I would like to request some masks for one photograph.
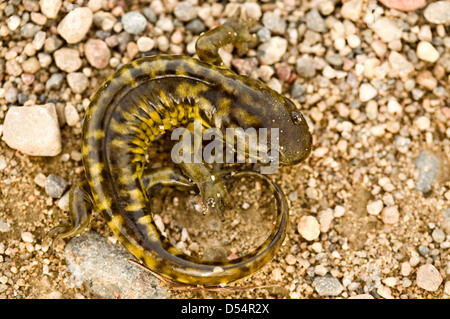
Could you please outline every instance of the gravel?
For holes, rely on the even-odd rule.
[[[92,297],[117,298],[128,294],[117,288],[124,279],[118,276],[112,284],[91,274],[104,266],[90,263],[81,277],[81,269],[70,261],[70,281],[64,256],[65,241],[59,241],[51,252],[40,242],[46,233],[67,215],[69,191],[62,186],[55,199],[46,193],[45,184],[52,174],[64,176],[72,185],[80,181],[84,171],[80,149],[83,116],[91,98],[100,84],[120,66],[140,57],[163,53],[195,56],[195,41],[200,34],[220,24],[240,6],[242,15],[257,20],[252,30],[259,42],[244,51],[227,46],[221,49],[224,61],[238,73],[258,78],[276,90],[292,98],[296,108],[303,113],[313,135],[313,151],[305,162],[294,167],[283,167],[273,177],[290,199],[290,221],[295,225],[287,232],[287,238],[274,260],[248,280],[237,284],[276,285],[281,289],[259,289],[245,292],[223,293],[202,292],[202,297],[277,298],[445,298],[449,296],[450,196],[447,169],[450,151],[450,131],[449,82],[450,66],[449,1],[375,1],[353,0],[338,2],[332,0],[304,1],[201,2],[173,0],[137,1],[132,4],[122,1],[7,0],[0,3],[0,36],[4,43],[0,55],[0,201],[0,231],[8,240],[0,240],[0,298],[75,298]],[[201,227],[196,224],[194,231],[174,220],[172,215],[157,215],[156,220],[178,245],[199,254],[205,253],[202,241],[192,241]],[[244,247],[234,247],[230,253],[220,250],[223,242],[245,237],[234,228],[230,231],[207,237],[219,240],[216,251],[236,259]],[[100,218],[91,226],[105,237],[112,235]],[[115,259],[102,261],[128,274],[129,262],[120,263]],[[162,165],[167,149],[155,147],[155,165]],[[259,204],[247,198],[239,204],[248,213]],[[197,293],[175,292],[169,297],[198,298]],[[258,239],[247,235],[245,245],[257,244]],[[120,246],[104,243],[98,249]],[[147,286],[160,295],[153,282]]]

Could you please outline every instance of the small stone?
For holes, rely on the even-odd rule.
[[[68,187],[69,186],[69,182],[60,176],[55,174],[51,174],[46,177],[45,187],[46,193],[50,196],[54,198],[61,198],[65,191]]]
[[[111,59],[111,54],[110,50],[107,45],[103,40],[99,39],[89,39],[85,45],[85,52],[86,58],[91,65],[96,68],[101,69],[105,68],[109,63],[110,57]]]
[[[71,104],[67,104],[64,109],[64,113],[66,121],[66,123],[70,126],[75,126],[80,121],[80,117],[78,113],[76,108],[72,105]]]
[[[350,20],[355,22],[359,20],[362,10],[362,5],[363,1],[361,0],[351,0],[347,2],[345,2],[342,6],[341,11],[340,11],[343,18]]]
[[[306,24],[307,28],[313,31],[318,32],[326,32],[327,28],[324,20],[317,9],[311,9],[306,15]]]
[[[72,44],[77,43],[83,40],[88,32],[92,24],[93,20],[93,16],[92,12],[89,8],[83,7],[79,7],[69,12],[61,21],[58,25],[57,30],[58,34],[65,39],[67,43]]]
[[[263,16],[262,21],[263,25],[274,34],[278,34],[282,35],[285,33],[286,29],[286,23],[284,19],[282,18],[277,14],[271,11],[266,11]]]
[[[262,64],[269,65],[274,63],[280,61],[281,58],[285,53],[287,49],[288,43],[286,39],[276,36],[270,39],[269,41],[262,44],[258,47],[258,58]]]
[[[31,12],[31,21],[39,25],[45,25],[47,21],[47,17],[44,15],[40,13],[36,12]]]
[[[406,12],[413,11],[422,7],[426,2],[426,0],[379,0],[380,2],[389,8],[391,8],[397,10]]]
[[[444,209],[442,213],[443,216],[442,225],[443,230],[448,234],[446,235],[450,235],[450,208],[446,208],[448,209]]]
[[[62,73],[55,73],[53,74],[52,74],[45,84],[45,87],[47,90],[58,89],[61,87],[64,77]]]
[[[300,58],[296,61],[296,71],[299,76],[305,78],[311,78],[315,76],[316,72],[316,65],[313,59],[309,57],[305,56]]]
[[[445,283],[444,289],[445,295],[446,293],[449,297],[450,295],[450,281],[448,281]]]
[[[70,192],[68,191],[66,191],[61,197],[58,201],[57,206],[64,211],[69,211],[70,209],[69,200],[70,196]]]
[[[190,2],[186,1],[182,1],[177,4],[174,9],[174,13],[175,17],[181,21],[186,22],[190,21],[196,18],[197,16],[197,10]]]
[[[19,26],[21,22],[21,21],[20,17],[16,16],[17,15],[13,15],[6,19],[6,22],[8,27],[11,31],[15,31]]]
[[[22,240],[26,243],[33,243],[34,239],[34,236],[29,232],[23,232],[21,235]]]
[[[40,64],[37,58],[35,57],[31,57],[22,63],[22,68],[25,73],[34,74],[40,69]]]
[[[402,276],[409,276],[412,270],[411,264],[408,262],[403,262],[401,265],[401,272]]]
[[[73,72],[75,73],[71,73],[67,74],[67,81],[70,87],[74,93],[83,93],[87,87],[89,83],[89,81],[87,77],[81,72]]]
[[[256,21],[258,21],[261,17],[262,13],[260,5],[256,2],[244,2],[242,5],[242,11],[245,12],[245,13],[247,17]]]
[[[34,181],[38,186],[39,186],[43,188],[45,187],[45,183],[46,177],[44,174],[40,173],[39,173],[35,176]]]
[[[381,200],[376,200],[372,201],[369,201],[366,207],[368,213],[372,215],[378,215],[382,210],[384,206],[383,201]]]
[[[399,220],[399,214],[398,207],[396,206],[389,206],[382,209],[381,216],[382,221],[386,224],[390,224],[391,225],[396,224]]]
[[[441,284],[443,280],[439,272],[433,265],[429,264],[420,267],[417,272],[417,276],[416,280],[418,286],[428,291],[436,291],[439,287]]]
[[[444,242],[446,238],[446,236],[443,230],[439,229],[440,228],[435,228],[432,233],[432,237],[435,242],[440,243]]]
[[[338,296],[344,289],[343,285],[340,282],[337,278],[326,276],[328,277],[316,277],[313,282],[315,289],[320,296]]]
[[[438,51],[436,50],[432,44],[426,41],[420,41],[417,47],[416,53],[418,58],[425,61],[433,63],[437,61],[439,59],[440,55]]]
[[[378,92],[371,84],[367,83],[362,83],[359,89],[359,98],[361,102],[367,102],[373,99],[377,96]]]
[[[70,48],[62,48],[54,52],[54,59],[57,67],[63,71],[70,73],[76,71],[81,67],[82,63],[82,62],[80,58],[78,50]]]
[[[56,18],[59,11],[62,5],[62,0],[40,0],[40,8],[42,13],[48,18],[52,19]]]
[[[0,232],[9,232],[12,228],[11,226],[5,219],[1,218],[0,219]]]
[[[390,288],[383,285],[382,285],[377,288],[377,294],[381,296],[383,298],[387,299],[391,299],[393,298],[391,294],[391,290]]]
[[[24,25],[21,29],[21,35],[26,38],[33,38],[36,34],[38,32],[42,29],[42,27],[33,23],[29,22],[28,23]]]
[[[434,78],[432,73],[430,72],[432,71],[424,70],[416,77],[416,82],[420,85],[430,90],[432,90],[437,87],[438,82],[436,78]]]
[[[314,240],[318,238],[320,234],[320,227],[319,223],[315,217],[311,216],[302,216],[299,221],[297,227],[298,232],[300,233],[303,238],[309,241],[310,241]]]
[[[39,50],[43,47],[46,37],[46,32],[42,31],[40,31],[36,33],[32,42],[32,45],[35,50]]]
[[[59,154],[61,150],[61,138],[58,120],[54,104],[50,103],[45,105],[38,105],[30,107],[10,107],[5,117],[3,129],[3,134],[2,138],[9,147],[20,151],[27,155],[38,156],[54,156]]]
[[[135,11],[131,11],[122,16],[122,22],[124,29],[127,33],[134,34],[139,34],[143,32],[147,25],[147,21],[145,17],[139,12]]]
[[[401,78],[407,78],[414,71],[414,67],[412,63],[407,60],[404,56],[397,52],[394,51],[390,53],[389,58],[388,58],[391,69]]]
[[[388,43],[400,39],[402,35],[402,29],[398,26],[396,22],[395,22],[389,18],[385,17],[382,17],[374,22],[371,26],[371,28],[380,38],[383,42]]]
[[[417,117],[414,121],[415,126],[420,130],[422,131],[426,131],[430,126],[431,122],[429,118],[426,116],[419,116],[421,117]]]
[[[429,22],[437,24],[441,24],[446,25],[450,23],[450,1],[438,1],[434,2],[431,2],[423,12],[425,19]]]
[[[416,190],[423,192],[425,195],[431,191],[431,187],[433,182],[437,176],[439,171],[440,162],[438,157],[432,153],[427,151],[422,151],[419,155],[415,160],[415,165],[419,170],[419,174],[418,178],[416,182]]]
[[[140,52],[147,52],[152,50],[155,44],[155,41],[152,39],[148,37],[140,37],[137,41],[137,45]]]
[[[14,59],[6,61],[5,66],[5,70],[7,74],[14,76],[20,76],[22,73],[22,69],[20,64]]]

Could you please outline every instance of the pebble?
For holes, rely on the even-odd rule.
[[[445,234],[450,235],[450,208],[449,208],[442,210],[442,229],[447,233]]]
[[[95,232],[90,231],[77,237],[73,237],[65,247],[65,256],[67,265],[67,269],[70,274],[69,282],[79,289],[81,286],[88,287],[90,293],[99,297],[109,299],[115,298],[126,299],[156,299],[168,297],[166,288],[159,288],[159,280],[141,267],[129,261],[132,256],[122,245],[109,243],[106,238]]]
[[[21,29],[21,36],[25,38],[33,38],[36,34],[38,32],[42,29],[42,27],[33,23],[29,22],[28,21]]]
[[[69,182],[60,176],[56,174],[51,174],[47,176],[45,183],[45,190],[47,194],[53,198],[61,198],[61,197],[69,186]]]
[[[142,33],[145,29],[147,25],[147,21],[145,17],[139,12],[135,11],[131,11],[122,16],[121,22],[122,22],[124,30],[128,33],[133,34],[138,34]]]
[[[43,105],[37,105],[29,107],[10,107],[5,117],[3,125],[3,134],[2,138],[9,147],[20,151],[25,154],[35,156],[55,156],[59,154],[61,150],[61,138],[58,120],[54,104],[51,103]]]
[[[73,73],[69,73],[66,78],[69,85],[72,90],[72,92],[77,93],[83,93],[86,89],[89,83],[89,81],[87,77],[81,72],[75,72]]]
[[[80,119],[80,117],[76,108],[71,104],[67,104],[64,109],[64,114],[67,125],[72,126],[74,126],[79,123]]]
[[[12,60],[10,60],[6,61],[5,66],[6,73],[13,76],[20,76],[21,72],[22,74],[22,69],[20,64],[14,59]]]
[[[378,92],[376,88],[374,88],[371,84],[367,83],[362,83],[359,89],[359,98],[361,102],[367,102],[373,99],[377,96]]]
[[[154,48],[155,42],[154,40],[148,37],[140,37],[137,41],[137,45],[140,52],[146,52],[150,51]]]
[[[20,17],[16,16],[17,15],[13,15],[6,19],[6,22],[8,27],[11,31],[15,31],[19,26],[21,22],[21,21]]]
[[[439,53],[434,46],[430,43],[426,41],[420,41],[417,47],[416,53],[418,58],[425,61],[433,63],[437,61],[439,59],[440,55]]]
[[[59,11],[62,5],[62,0],[40,0],[40,3],[39,1],[41,11],[46,17],[52,19],[56,18]]]
[[[325,21],[322,17],[317,9],[311,9],[306,15],[306,24],[307,28],[313,31],[321,33],[328,31]]]
[[[435,228],[432,233],[432,237],[435,242],[440,243],[444,242],[446,238],[446,236],[443,230],[439,229],[440,228]]]
[[[436,291],[439,287],[441,284],[443,280],[440,273],[439,272],[433,265],[429,264],[425,265],[423,265],[417,270],[417,274],[416,281],[418,286],[428,291]]]
[[[54,59],[57,67],[63,71],[70,73],[76,71],[80,68],[82,64],[82,60],[80,58],[78,50],[70,48],[64,47],[54,52]]]
[[[372,295],[368,294],[357,294],[359,295],[352,296],[347,299],[374,299],[374,297]]]
[[[360,17],[362,11],[362,7],[363,1],[361,0],[351,0],[347,2],[345,2],[342,6],[341,11],[340,11],[343,18],[353,21],[358,21]]]
[[[91,65],[96,68],[101,69],[105,68],[109,63],[111,56],[111,52],[107,45],[103,40],[99,39],[89,39],[86,43],[84,49],[86,58]]]
[[[408,12],[409,11],[413,11],[422,7],[423,7],[426,2],[426,0],[379,0],[379,3],[380,2],[389,8],[395,9],[396,10]]]
[[[267,11],[263,14],[262,21],[262,22],[265,28],[271,32],[275,34],[283,35],[285,33],[286,29],[286,21],[283,19],[277,14],[271,11]]]
[[[402,35],[402,30],[395,21],[391,20],[391,19],[386,17],[382,17],[369,26],[380,38],[383,42],[388,43],[400,39]]]
[[[66,40],[67,43],[72,44],[77,43],[83,40],[86,36],[92,24],[93,20],[93,13],[89,8],[85,7],[79,7],[69,12],[60,22],[57,27],[57,31],[59,35]]]
[[[22,65],[22,69],[25,73],[34,74],[38,71],[40,70],[40,64],[37,58],[35,57],[30,57],[30,58],[23,62]]]
[[[432,90],[436,88],[438,83],[437,79],[433,77],[433,74],[429,71],[427,70],[423,70],[425,71],[420,72],[416,78],[416,82],[420,85],[427,89]]]
[[[450,1],[437,1],[435,2],[431,2],[426,8],[423,13],[426,20],[429,22],[436,24],[441,24],[446,25],[450,24]]]
[[[242,6],[242,11],[245,12],[245,13],[247,17],[256,21],[257,21],[261,18],[262,14],[261,8],[259,4],[256,2],[244,2]]]
[[[381,200],[376,200],[372,201],[369,201],[366,207],[367,212],[372,215],[378,215],[382,210],[384,206],[383,201]]]
[[[34,237],[32,233],[28,232],[23,232],[22,234],[21,232],[21,237],[24,242],[27,243],[33,243],[34,241]]]
[[[305,78],[311,78],[315,76],[316,72],[316,65],[313,59],[307,56],[299,58],[296,62],[296,71],[299,76]]]
[[[287,48],[288,44],[287,40],[278,36],[276,36],[271,38],[268,42],[262,43],[258,48],[258,57],[261,63],[267,65],[273,64],[280,61],[282,56],[286,53]]]
[[[0,232],[9,232],[12,228],[11,226],[5,219],[1,218],[0,219]]]
[[[383,298],[388,299],[392,299],[392,293],[390,288],[383,285],[382,285],[377,288],[377,294],[381,296]]]
[[[44,31],[40,31],[36,33],[33,40],[32,45],[35,50],[40,50],[44,45],[44,43],[46,38],[46,34]]]
[[[438,157],[434,154],[428,151],[422,151],[419,155],[415,160],[415,166],[419,171],[419,175],[416,181],[416,187],[415,185],[416,190],[420,191],[425,194],[430,193],[431,189],[433,183],[438,174],[439,170],[440,162]]]
[[[399,213],[398,208],[395,204],[395,206],[390,206],[383,208],[382,212],[381,213],[381,218],[383,222],[383,223],[392,225],[398,223],[399,219]]]
[[[313,284],[317,293],[321,296],[336,296],[340,295],[344,288],[343,286],[337,278],[327,276],[325,277],[316,277],[313,282]]]
[[[188,1],[183,1],[178,3],[175,7],[173,12],[174,12],[175,17],[181,21],[186,22],[190,21],[196,18],[197,16],[197,9]]]
[[[392,52],[391,52],[388,58],[391,69],[395,72],[398,77],[402,78],[406,78],[411,75],[414,70],[414,68],[413,64],[406,59],[403,55],[395,51],[394,51]]]
[[[65,76],[61,73],[55,73],[50,76],[50,78],[46,81],[45,86],[45,87],[47,90],[58,89],[61,87],[64,77]]]
[[[302,216],[299,221],[297,227],[298,232],[300,233],[303,238],[309,241],[310,241],[314,240],[318,238],[320,234],[320,225],[316,218],[312,216]]]

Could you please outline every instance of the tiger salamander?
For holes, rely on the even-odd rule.
[[[230,127],[249,128],[279,128],[279,164],[284,165],[294,165],[304,160],[310,154],[312,139],[306,121],[291,101],[273,90],[259,80],[237,74],[225,66],[218,53],[219,48],[230,43],[239,47],[251,40],[250,23],[242,21],[235,15],[224,24],[201,35],[196,42],[196,51],[199,59],[182,56],[161,55],[139,58],[121,67],[103,83],[93,97],[87,109],[83,125],[82,144],[82,155],[87,179],[70,190],[70,223],[53,228],[49,234],[54,240],[81,233],[89,223],[93,209],[99,212],[120,242],[140,261],[151,270],[170,280],[193,285],[214,285],[231,282],[250,275],[270,260],[285,237],[287,207],[283,194],[277,186],[261,173],[259,177],[266,181],[274,192],[279,212],[275,229],[269,238],[256,250],[235,260],[217,262],[204,260],[184,254],[169,243],[157,228],[150,212],[149,189],[157,184],[184,189],[197,189],[207,210],[220,212],[228,195],[223,176],[216,172],[205,161],[198,163],[181,163],[173,168],[166,167],[151,171],[145,170],[145,155],[152,142],[163,132],[176,127],[190,128],[194,120],[201,121],[204,127],[216,127],[225,134],[225,129]]]

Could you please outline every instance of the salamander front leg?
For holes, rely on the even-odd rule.
[[[256,22],[252,20],[243,21],[240,17],[240,10],[238,9],[224,24],[220,26],[202,34],[198,39],[196,43],[196,52],[200,60],[220,66],[223,66],[224,64],[218,52],[219,48],[231,43],[239,49],[246,50],[249,43],[256,43],[257,37],[251,34],[249,30]]]

